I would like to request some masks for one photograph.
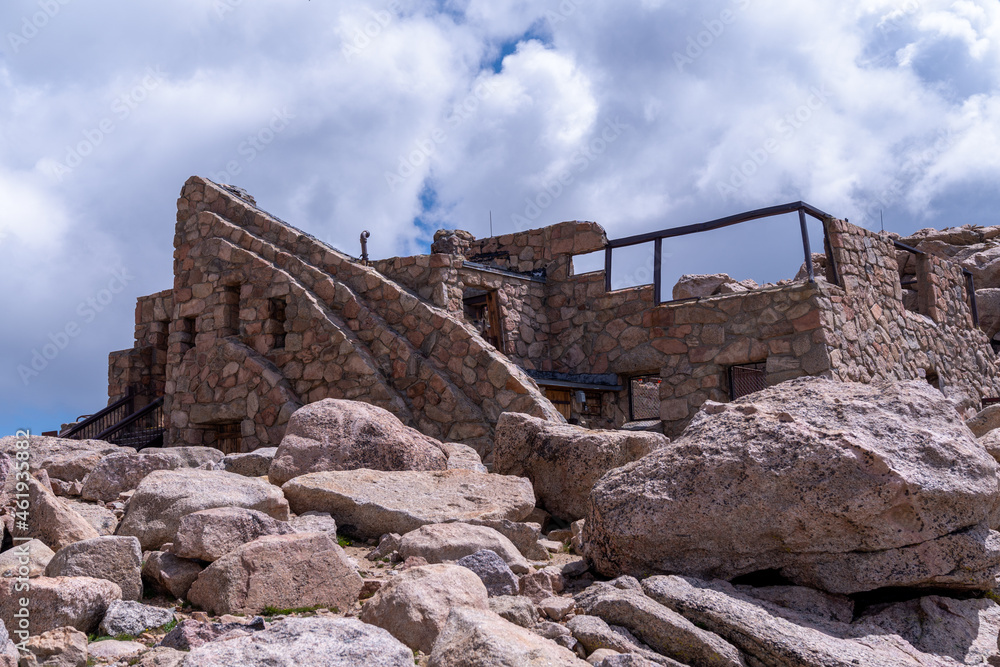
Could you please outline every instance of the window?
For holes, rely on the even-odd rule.
[[[226,423],[218,424],[216,431],[217,440],[214,446],[225,454],[241,453],[241,441],[242,439],[240,422],[230,422]]]
[[[285,347],[286,331],[286,300],[283,298],[271,298],[269,301],[269,316],[265,333],[273,336],[273,341],[270,347],[273,349],[282,349]]]
[[[660,399],[659,390],[662,380],[660,376],[651,374],[631,377],[629,385],[629,421],[658,420],[660,417]]]
[[[196,331],[196,319],[192,317],[183,318],[177,322],[177,327],[176,331],[179,335],[177,339],[180,345],[180,351],[182,355],[195,345]]]
[[[585,415],[594,416],[600,416],[602,411],[602,396],[601,392],[593,391],[584,391],[585,400],[581,408],[581,413]]]
[[[483,338],[500,352],[505,353],[501,311],[496,291],[467,290],[463,299],[465,319],[474,326]]]
[[[766,376],[766,362],[735,365],[729,368],[729,377],[730,399],[734,400],[741,397],[764,389],[768,386]]]

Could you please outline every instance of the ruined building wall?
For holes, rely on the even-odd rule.
[[[257,209],[252,203],[196,176],[188,181],[179,200],[175,258],[174,312],[170,333],[165,408],[170,420],[169,442],[211,439],[219,423],[239,423],[245,448],[277,444],[291,410],[299,404],[327,397],[358,397],[395,411],[401,419],[434,437],[470,444],[488,456],[494,423],[503,411],[519,411],[556,420],[562,419],[524,372],[485,343],[475,331],[446,309],[433,306],[382,275]],[[250,375],[262,375],[267,385],[253,385]]]
[[[169,324],[173,309],[172,290],[167,290],[139,298],[135,310],[135,343],[133,348],[109,353],[109,374],[108,383],[109,405],[124,397],[128,388],[132,387],[139,397],[135,407],[143,407],[150,399],[163,395],[165,389]]]
[[[844,289],[832,285],[824,288],[832,304],[825,314],[824,325],[829,335],[834,377],[842,380],[868,382],[878,378],[905,379],[928,377],[943,391],[968,407],[979,408],[981,396],[1000,396],[1000,380],[995,358],[986,336],[974,326],[964,277],[959,266],[930,254],[917,256],[917,313],[904,308],[897,253],[890,237],[872,232],[838,220],[828,222],[830,240]]]

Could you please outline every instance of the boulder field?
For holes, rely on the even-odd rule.
[[[143,667],[286,666],[556,667],[689,666],[946,666],[1000,663],[1000,606],[995,601],[1000,562],[999,408],[988,408],[965,423],[951,402],[924,381],[857,385],[810,378],[788,381],[727,404],[709,403],[674,441],[653,433],[593,430],[511,413],[499,416],[491,471],[469,447],[434,440],[406,426],[386,410],[346,400],[323,400],[297,410],[279,447],[229,455],[206,447],[175,447],[138,452],[99,442],[38,438],[38,458],[21,481],[31,509],[29,521],[15,521],[16,480],[10,439],[0,439],[0,501],[5,550],[0,551],[0,666],[125,664]]]

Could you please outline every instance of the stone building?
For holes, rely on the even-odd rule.
[[[109,397],[112,403],[131,389],[146,398],[162,396],[167,443],[215,445],[231,451],[277,445],[293,410],[326,397],[360,399],[383,407],[435,438],[470,444],[489,460],[494,424],[504,410],[558,420],[564,417],[595,427],[653,428],[676,434],[706,400],[727,401],[745,391],[806,374],[866,382],[879,378],[924,378],[968,408],[979,408],[982,398],[1000,396],[1000,380],[989,340],[975,325],[968,281],[960,268],[939,257],[898,247],[892,239],[825,216],[825,254],[813,257],[821,277],[750,289],[744,284],[713,289],[684,300],[660,303],[653,285],[609,291],[604,271],[575,274],[573,257],[613,246],[596,222],[570,222],[481,240],[461,231],[437,233],[431,254],[361,262],[258,209],[245,191],[192,176],[178,199],[173,288],[137,300],[135,347],[109,355]]]

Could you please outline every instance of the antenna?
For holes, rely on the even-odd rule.
[[[880,223],[881,231],[884,232],[883,212],[881,208],[880,210]]]
[[[493,237],[492,216],[492,213],[490,209],[489,213],[490,231],[490,237]]]

